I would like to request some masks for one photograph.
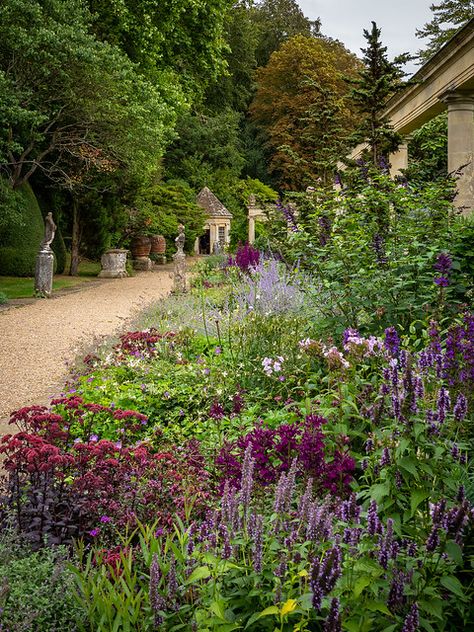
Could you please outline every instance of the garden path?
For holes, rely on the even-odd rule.
[[[67,364],[73,362],[79,353],[91,347],[97,340],[124,331],[143,309],[158,299],[167,295],[171,289],[170,273],[172,266],[168,265],[156,272],[140,273],[133,277],[122,279],[106,280],[91,287],[84,286],[78,291],[59,296],[50,300],[38,300],[31,304],[0,312],[0,436],[9,431],[7,423],[10,412],[26,405],[37,404],[47,405],[50,398],[59,394],[68,376]]]

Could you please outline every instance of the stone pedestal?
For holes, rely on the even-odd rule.
[[[127,255],[128,251],[123,249],[111,249],[104,253],[101,258],[101,263],[102,269],[98,276],[101,278],[122,278],[128,276],[126,268]]]
[[[465,93],[460,91],[446,94],[443,100],[447,103],[448,109],[448,172],[453,174],[457,181],[457,194],[453,204],[466,215],[474,212],[474,92],[469,91]]]
[[[152,271],[153,269],[153,263],[149,257],[138,257],[132,261],[133,269],[137,271]]]
[[[36,259],[35,278],[35,296],[50,298],[52,293],[54,261],[54,255],[52,251],[48,246],[39,252]]]
[[[186,256],[183,252],[178,252],[173,255],[174,266],[173,279],[173,286],[172,293],[183,293],[187,291],[186,274]]]

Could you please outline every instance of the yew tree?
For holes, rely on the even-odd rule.
[[[252,118],[266,136],[266,144],[270,157],[269,168],[277,186],[282,189],[301,189],[314,184],[319,178],[328,183],[338,159],[347,149],[347,137],[353,130],[356,122],[354,112],[347,99],[348,89],[345,77],[356,75],[359,65],[358,59],[336,40],[298,35],[284,43],[279,50],[273,53],[266,67],[259,69],[257,73],[258,88],[251,109]]]

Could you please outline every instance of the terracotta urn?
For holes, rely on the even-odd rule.
[[[150,253],[151,247],[151,241],[149,237],[141,235],[139,235],[132,238],[130,249],[132,254],[133,260],[141,257],[148,257]]]
[[[151,246],[150,255],[164,255],[166,251],[166,240],[164,236],[160,235],[154,235],[150,237]]]

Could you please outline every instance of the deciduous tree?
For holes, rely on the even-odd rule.
[[[273,53],[267,66],[258,71],[258,89],[251,107],[252,119],[264,130],[268,137],[267,145],[271,155],[269,167],[279,187],[287,189],[300,189],[313,184],[318,177],[328,180],[339,155],[344,152],[346,135],[354,129],[355,122],[354,113],[346,99],[348,91],[344,76],[355,76],[359,62],[340,42],[323,38],[316,38],[299,35],[284,43],[279,50]]]

